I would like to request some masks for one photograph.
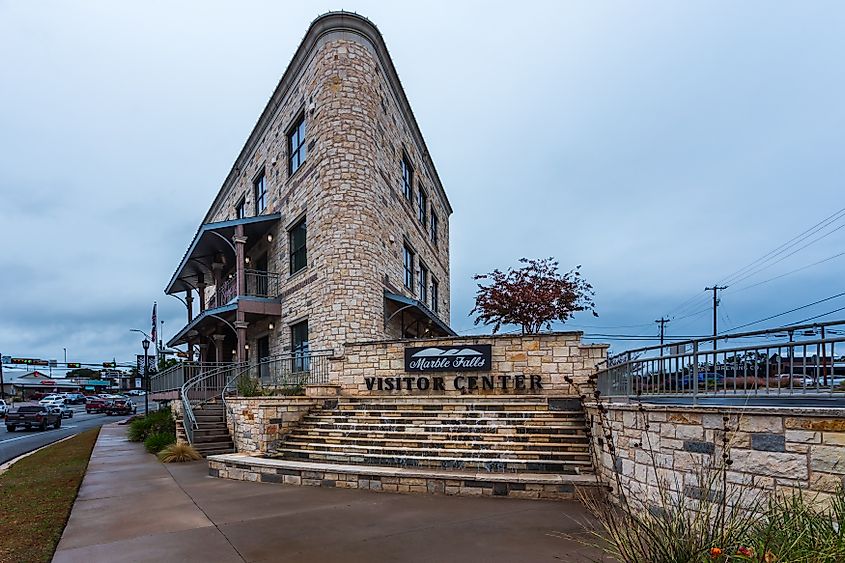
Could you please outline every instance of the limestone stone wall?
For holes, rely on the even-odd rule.
[[[437,394],[456,395],[464,394],[448,383],[444,391],[427,390],[377,391],[368,390],[365,377],[383,378],[417,376],[404,371],[404,351],[406,347],[492,344],[492,368],[490,372],[439,373],[427,375],[443,376],[449,382],[457,375],[470,376],[510,376],[511,389],[506,392],[498,387],[492,390],[479,388],[470,392],[474,394],[499,394],[532,393],[528,383],[522,391],[513,388],[513,378],[522,376],[530,383],[530,376],[541,376],[542,391],[533,391],[541,394],[566,395],[577,393],[563,378],[568,375],[578,382],[585,382],[590,374],[594,373],[596,364],[605,360],[607,345],[582,344],[579,332],[515,335],[466,337],[347,344],[342,355],[331,360],[331,381],[340,385],[343,395],[379,394],[384,396]]]
[[[227,400],[227,425],[235,446],[236,451],[254,454],[264,454],[277,444],[280,439],[314,407],[319,404],[319,399],[304,397],[236,397]]]
[[[423,263],[440,285],[438,304],[426,303],[444,322],[449,323],[449,217],[452,210],[379,32],[369,21],[353,14],[329,14],[314,21],[204,219],[204,223],[234,219],[238,202],[245,200],[248,217],[256,214],[253,180],[264,171],[268,203],[260,214],[281,213],[282,218],[270,241],[247,241],[251,261],[267,253],[268,269],[281,275],[282,318],[250,319],[246,339],[254,351],[257,339],[269,334],[271,355],[291,350],[291,325],[308,320],[311,350],[337,349],[345,342],[386,339],[384,290],[419,298],[417,288],[403,288],[402,249],[406,243],[416,251],[415,270]],[[438,216],[437,244],[431,239],[430,224],[418,221],[417,202],[402,198],[401,160],[405,154],[415,169],[414,194],[421,188],[428,195],[426,217]],[[289,229],[304,217],[307,224],[307,267],[293,274],[289,271]],[[290,174],[287,134],[300,116],[304,116],[307,157],[301,167]],[[231,339],[225,326],[219,329]]]
[[[657,498],[657,478],[692,498],[702,494],[696,474],[701,468],[720,461],[723,450],[723,429],[726,425],[731,464],[725,474],[729,483],[767,491],[807,491],[820,500],[845,482],[845,409],[754,407],[741,408],[610,404],[607,408],[605,425],[599,425],[600,414],[595,404],[587,407],[588,416],[592,421],[593,440],[600,458],[598,470],[607,483],[616,487],[615,472],[620,473],[623,487],[629,495],[641,500]],[[607,422],[611,430],[617,454],[615,463],[609,452],[606,437]]]

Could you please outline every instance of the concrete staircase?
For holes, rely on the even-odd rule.
[[[308,414],[273,453],[273,457],[288,460],[424,469],[469,470],[494,473],[552,473],[562,475],[581,475],[593,473],[583,414],[577,399],[515,398],[459,398],[341,398],[329,408],[324,407]]]
[[[217,402],[211,402],[194,409],[194,414],[196,418],[198,428],[194,430],[193,445],[203,457],[234,452],[234,445],[225,421],[224,404]]]

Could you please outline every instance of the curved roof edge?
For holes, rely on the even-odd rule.
[[[398,100],[403,114],[437,185],[450,214],[453,210],[439,176],[390,56],[385,42],[378,28],[367,18],[358,14],[342,11],[332,11],[319,16],[312,22],[245,143],[206,214],[202,223],[208,222],[222,195],[224,188],[236,180],[247,159],[272,120],[273,115],[294,83],[295,78],[303,67],[322,36],[335,31],[353,32],[368,40],[374,48],[381,63],[386,71],[386,77]]]

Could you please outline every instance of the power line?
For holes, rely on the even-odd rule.
[[[814,302],[780,313],[738,326],[733,327],[728,330],[732,331],[770,320],[779,317],[828,301],[844,296],[845,296],[845,291]],[[800,323],[792,323],[794,324],[801,324]]]
[[[845,310],[845,306],[825,313],[806,318],[796,322],[789,324],[794,325],[799,325],[809,321],[817,319],[831,314]],[[834,331],[829,331],[832,332]]]
[[[762,281],[738,288],[729,292],[730,293],[736,293],[744,291],[770,282],[804,270],[840,257],[845,256],[845,252],[842,252],[818,261],[784,273]]]
[[[748,277],[740,277],[759,265],[774,258],[823,229],[842,218],[845,213],[845,207],[839,210],[818,222],[776,248],[722,279],[718,283],[727,285],[741,281]],[[681,314],[701,301],[701,297],[698,293],[670,310],[669,313]],[[845,224],[801,247],[801,250],[845,226]],[[755,272],[759,274],[760,269]]]

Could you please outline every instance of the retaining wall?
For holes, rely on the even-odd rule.
[[[595,403],[586,407],[599,460],[597,470],[607,484],[617,487],[615,473],[619,472],[624,492],[633,498],[650,502],[657,498],[657,479],[693,498],[702,495],[698,473],[703,467],[719,463],[723,456],[725,434],[731,463],[725,473],[728,483],[766,491],[808,491],[816,500],[825,500],[837,487],[845,485],[845,409],[762,407],[707,407],[634,404],[605,404],[606,414],[602,417]],[[608,424],[612,433],[617,458],[611,457],[606,437]],[[602,426],[597,422],[604,417]]]

